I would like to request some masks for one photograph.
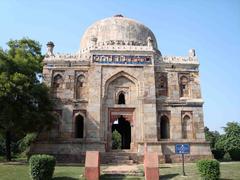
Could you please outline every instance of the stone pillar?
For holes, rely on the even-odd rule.
[[[156,96],[155,81],[154,68],[152,67],[144,67],[144,95],[142,103],[143,112],[144,122],[144,140],[147,141],[157,141],[157,120],[156,101]]]
[[[89,88],[89,94],[87,112],[88,119],[87,126],[87,134],[86,136],[88,140],[100,141],[100,132],[103,127],[99,127],[101,126],[101,81],[101,66],[94,66],[90,68],[88,74],[89,72],[88,76],[93,78],[88,78],[88,86],[92,88]]]
[[[86,152],[85,165],[85,178],[88,180],[99,180],[100,174],[100,155],[98,151],[88,151]]]
[[[159,171],[158,156],[157,152],[145,152],[144,157],[144,162],[145,178],[147,180],[159,180]]]

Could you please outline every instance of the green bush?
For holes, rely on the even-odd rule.
[[[206,180],[218,180],[220,176],[220,165],[218,161],[216,160],[201,160],[197,162],[197,166],[199,171],[202,178]]]
[[[32,142],[34,142],[37,136],[36,133],[30,133],[25,136],[25,137],[18,141],[19,146],[19,150],[22,152],[27,151]]]
[[[48,180],[52,179],[53,174],[54,172],[56,161],[54,157],[49,155],[32,155],[29,161],[30,167],[30,174],[33,180]]]
[[[229,153],[227,152],[226,152],[223,157],[222,159],[225,161],[231,161],[232,159]]]
[[[121,134],[116,130],[114,130],[112,134],[112,149],[121,149],[121,145],[122,141],[121,138]]]

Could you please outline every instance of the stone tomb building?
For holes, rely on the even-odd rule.
[[[163,56],[158,49],[156,38],[150,29],[137,21],[118,15],[95,22],[87,29],[80,42],[81,49],[75,54],[54,54],[53,49],[54,45],[51,41],[47,45],[48,51],[44,59],[44,67],[43,71],[44,81],[51,89],[56,105],[55,110],[60,118],[51,131],[46,131],[40,135],[38,140],[31,148],[31,153],[46,153],[56,155],[58,159],[67,161],[80,160],[82,155],[88,150],[97,150],[106,155],[112,152],[112,130],[116,130],[122,135],[122,151],[130,154],[135,161],[141,161],[146,143],[148,151],[156,151],[163,162],[177,162],[180,155],[175,155],[175,143],[190,143],[190,155],[186,156],[190,160],[211,156],[209,144],[205,141],[203,115],[203,101],[201,95],[199,76],[199,63],[194,49],[189,50],[188,57]]]

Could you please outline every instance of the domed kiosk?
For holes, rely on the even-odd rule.
[[[58,120],[50,131],[44,130],[39,134],[38,139],[31,147],[30,153],[47,153],[55,155],[58,161],[71,162],[71,161],[80,162],[84,160],[86,150],[97,150],[101,152],[103,162],[114,162],[115,147],[121,148],[116,152],[126,157],[122,158],[128,161],[141,162],[145,148],[158,153],[160,158],[161,162],[176,162],[180,159],[175,153],[175,144],[190,144],[190,154],[186,155],[186,160],[190,161],[204,157],[211,157],[211,152],[204,135],[203,112],[203,101],[201,95],[199,76],[199,63],[194,49],[190,50],[188,56],[181,57],[171,56],[162,56],[158,48],[156,39],[152,31],[144,25],[131,19],[118,15],[95,22],[87,29],[81,40],[80,50],[74,54],[64,54],[54,53],[54,42],[47,43],[48,50],[44,59],[44,67],[43,71],[44,81],[50,88],[56,106],[54,111],[58,116]],[[116,146],[115,132],[120,136],[120,144]]]

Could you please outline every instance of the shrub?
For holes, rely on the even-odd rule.
[[[25,136],[25,137],[18,141],[19,146],[19,150],[22,152],[26,151],[31,144],[33,142],[34,142],[37,136],[36,133],[30,133]]]
[[[33,180],[48,180],[52,179],[56,162],[55,158],[53,156],[47,155],[32,155],[29,161],[30,167],[30,174]]]
[[[223,160],[226,161],[231,161],[232,159],[229,153],[227,152],[226,152],[223,157]]]
[[[199,171],[202,178],[206,180],[215,180],[219,179],[220,175],[220,167],[219,167],[220,165],[218,161],[216,160],[201,160],[197,162],[197,166]]]
[[[112,134],[112,149],[121,149],[121,142],[122,144],[121,139],[121,134],[116,130],[114,130]]]

